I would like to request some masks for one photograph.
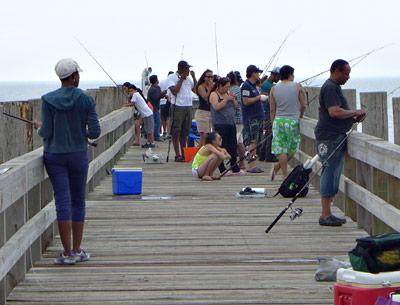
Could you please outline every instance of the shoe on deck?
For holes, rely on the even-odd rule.
[[[62,253],[54,260],[54,264],[59,265],[73,265],[76,263],[75,254],[72,250],[67,256]]]
[[[322,226],[342,226],[346,221],[347,220],[343,219],[337,217],[333,215],[330,215],[327,219],[323,219],[321,216],[319,219],[319,224]]]
[[[140,147],[147,149],[145,148],[150,148],[150,144],[147,143],[143,145]]]
[[[255,168],[247,169],[248,174],[249,173],[263,173],[264,171],[258,167],[253,167]]]
[[[175,162],[185,162],[185,159],[181,156],[175,156]]]
[[[81,249],[82,250],[78,253],[75,253],[75,262],[77,263],[82,262],[89,261],[91,256],[90,253],[88,253]]]

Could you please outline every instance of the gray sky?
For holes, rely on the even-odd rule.
[[[352,77],[373,76],[400,76],[400,23],[399,18],[400,0],[334,0],[288,0],[284,1],[254,0],[250,1],[220,0],[185,1],[181,0],[147,0],[139,1],[117,0],[77,1],[31,0],[11,1],[1,0],[0,19],[0,81],[33,80],[56,80],[53,69],[57,60],[64,57],[72,57],[77,60],[83,69],[82,80],[98,80],[107,79],[104,74],[73,38],[78,36],[116,80],[139,80],[142,69],[146,66],[145,53],[154,72],[162,78],[170,70],[174,70],[184,44],[184,58],[192,64],[198,75],[207,67],[216,71],[216,62],[214,38],[214,22],[217,22],[220,74],[224,74],[233,69],[243,71],[248,64],[265,65],[290,29],[297,29],[287,42],[277,64],[289,64],[295,67],[297,77],[308,77],[330,66],[331,61],[337,58],[350,59],[389,42],[398,44],[371,56],[356,67],[353,72]]]

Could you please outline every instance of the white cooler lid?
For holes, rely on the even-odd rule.
[[[347,269],[341,268],[337,270],[337,281],[346,283],[350,284],[361,285],[367,285],[384,287],[395,286],[400,286],[400,271],[388,272],[382,272],[377,274],[355,271],[351,268]]]

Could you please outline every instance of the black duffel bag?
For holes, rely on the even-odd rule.
[[[357,244],[355,248],[348,253],[353,269],[358,271],[374,273],[394,271],[400,271],[400,233],[389,233],[391,234],[386,234],[356,239]]]

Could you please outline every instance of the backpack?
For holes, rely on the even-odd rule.
[[[353,269],[357,271],[374,273],[394,271],[400,271],[400,233],[390,233],[370,237],[360,238],[356,240],[357,244],[355,248],[348,253]]]
[[[279,194],[286,198],[292,198],[297,195],[300,190],[307,184],[309,180],[309,176],[312,171],[312,168],[307,169],[302,165],[297,165],[290,173],[282,183],[279,188],[275,196]],[[308,194],[309,188],[305,187],[298,197],[304,197]]]

